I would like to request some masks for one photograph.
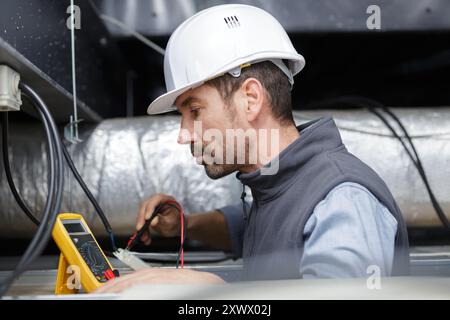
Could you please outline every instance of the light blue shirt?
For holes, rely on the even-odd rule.
[[[355,183],[345,182],[332,189],[322,201],[317,204],[304,229],[304,252],[299,268],[299,277],[308,278],[331,278],[368,277],[368,267],[376,265],[379,269],[381,276],[390,276],[393,263],[395,238],[397,229],[397,221],[385,206],[378,201],[372,193],[364,187]],[[242,205],[236,205],[219,209],[225,215],[232,241],[233,251],[237,256],[241,256],[244,227]]]

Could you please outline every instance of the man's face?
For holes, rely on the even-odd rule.
[[[178,139],[178,143],[183,144],[190,144],[192,154],[196,159],[198,163],[204,165],[207,175],[214,180],[225,176],[240,169],[244,165],[237,162],[237,152],[235,152],[235,146],[234,139],[227,138],[227,131],[232,132],[237,128],[241,128],[238,109],[239,102],[234,99],[227,105],[216,89],[208,85],[203,85],[185,93],[178,97],[175,103],[182,116],[180,131]]]

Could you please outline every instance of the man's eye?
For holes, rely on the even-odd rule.
[[[199,109],[201,108],[195,108],[191,109],[191,114],[195,117],[197,117],[199,113]]]

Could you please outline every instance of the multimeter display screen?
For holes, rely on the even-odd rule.
[[[81,222],[65,222],[63,223],[68,233],[81,233],[86,232]]]

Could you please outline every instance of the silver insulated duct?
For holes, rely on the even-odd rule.
[[[177,144],[177,137],[180,124],[178,116],[162,116],[107,120],[95,126],[81,129],[80,136],[83,142],[68,147],[76,167],[107,216],[116,235],[130,235],[133,230],[140,203],[153,193],[170,193],[180,202],[187,213],[205,211],[232,203],[239,203],[240,187],[234,176],[214,181],[207,177],[202,166],[196,165],[188,147]],[[47,186],[47,154],[45,140],[39,123],[27,124],[19,124],[11,123],[10,128],[10,159],[14,178],[20,193],[29,205],[37,213],[42,212],[45,202]],[[9,190],[2,162],[1,166],[0,215],[0,235],[4,237],[31,236],[35,228],[17,205]],[[65,185],[62,212],[74,212],[83,214],[95,235],[104,235],[105,231],[93,207],[66,166],[65,171]]]
[[[176,143],[180,118],[176,116],[156,116],[107,120],[99,124],[81,128],[82,143],[70,146],[69,150],[80,173],[107,215],[115,232],[120,235],[129,235],[133,228],[140,203],[153,193],[168,193],[177,198],[188,212],[200,212],[239,202],[241,186],[233,175],[217,180],[212,180],[207,177],[202,166],[197,165],[192,157],[188,146],[181,146]],[[294,112],[295,119],[298,124],[323,116],[333,116],[341,132],[343,140],[349,150],[368,164],[386,181],[404,214],[409,226],[436,226],[440,223],[431,205],[423,183],[416,170],[399,143],[376,117],[364,110],[338,111]],[[409,131],[420,154],[434,192],[450,219],[450,206],[450,108],[421,109],[394,109]],[[11,123],[10,156],[14,178],[21,194],[38,217],[43,208],[47,189],[47,154],[40,123]],[[31,236],[35,229],[12,198],[1,163],[0,206],[0,237]],[[106,234],[92,206],[75,180],[66,168],[66,182],[62,211],[83,213],[96,235]]]

